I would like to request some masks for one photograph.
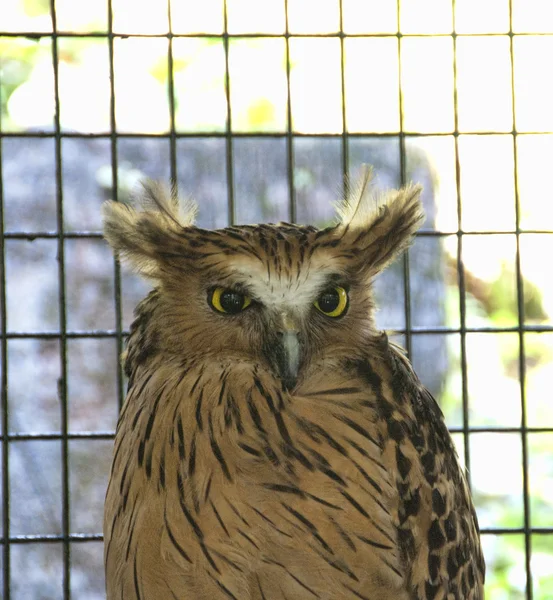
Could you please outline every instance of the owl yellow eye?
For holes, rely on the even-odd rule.
[[[213,289],[209,295],[209,303],[216,311],[227,314],[237,314],[247,308],[251,303],[251,298],[237,291],[219,287],[214,289]]]
[[[342,287],[337,286],[323,291],[314,303],[315,307],[321,312],[327,316],[332,317],[338,317],[344,314],[348,304],[348,298],[346,290]]]

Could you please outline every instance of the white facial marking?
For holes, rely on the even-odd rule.
[[[237,265],[236,275],[246,281],[251,289],[253,298],[257,300],[270,309],[281,315],[285,313],[298,315],[303,314],[308,310],[310,310],[330,271],[322,265],[316,267],[306,268],[304,273],[300,273],[299,276],[284,277],[280,278],[274,277],[269,278],[266,269],[260,266],[248,264],[247,270],[243,265]]]

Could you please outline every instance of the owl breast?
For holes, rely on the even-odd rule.
[[[346,372],[342,365],[319,365],[291,394],[273,376],[258,365],[229,363],[215,366],[190,368],[185,375],[164,377],[162,368],[153,376],[136,378],[135,387],[141,391],[122,414],[126,439],[117,439],[126,467],[116,470],[127,474],[116,489],[111,483],[107,502],[119,502],[120,519],[113,527],[132,527],[144,585],[160,586],[160,579],[179,590],[179,576],[204,599],[206,586],[216,594],[222,585],[238,598],[346,598],[351,597],[406,598],[403,558],[397,542],[398,496],[394,479],[396,468],[395,456],[384,442],[385,425],[378,413],[378,393],[352,370]],[[139,547],[136,540],[147,537],[150,545]],[[139,398],[152,397],[155,401],[141,404]],[[127,553],[132,556],[133,540]]]

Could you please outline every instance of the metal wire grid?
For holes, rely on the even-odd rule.
[[[113,264],[115,286],[114,301],[116,321],[115,330],[73,331],[67,329],[66,304],[65,239],[101,239],[101,233],[88,231],[65,232],[61,144],[63,138],[109,138],[111,148],[112,196],[117,201],[118,181],[117,140],[124,138],[168,138],[170,145],[170,173],[173,181],[177,181],[177,138],[224,138],[226,145],[226,164],[229,223],[234,221],[233,139],[242,137],[286,138],[290,220],[296,217],[296,193],[293,176],[294,160],[294,139],[301,137],[341,137],[341,167],[345,178],[348,172],[348,139],[367,135],[347,133],[344,64],[344,41],[346,37],[367,37],[367,34],[344,34],[342,3],[340,1],[340,28],[338,32],[326,34],[290,34],[288,26],[288,4],[285,0],[286,29],[284,34],[258,33],[228,34],[228,10],[224,2],[224,32],[219,36],[210,33],[172,34],[170,1],[168,5],[169,33],[165,35],[151,34],[118,34],[113,31],[113,7],[108,0],[108,33],[58,31],[55,0],[50,0],[52,33],[32,32],[0,32],[1,37],[51,38],[55,96],[54,132],[3,132],[0,120],[0,312],[0,339],[2,374],[1,388],[2,424],[2,505],[3,599],[10,599],[10,554],[12,545],[35,543],[63,543],[63,600],[71,599],[71,544],[103,540],[101,533],[85,534],[71,532],[69,519],[71,507],[69,483],[68,441],[78,439],[113,440],[113,431],[71,432],[68,427],[67,391],[67,343],[69,339],[115,338],[118,355],[122,351],[126,334],[122,327],[121,276],[118,261]],[[457,201],[457,231],[422,230],[418,235],[424,237],[457,236],[457,266],[459,295],[460,327],[413,327],[411,320],[409,255],[403,258],[405,327],[394,332],[404,335],[407,350],[411,354],[412,334],[460,334],[461,358],[463,425],[450,430],[463,435],[465,463],[470,473],[470,432],[500,432],[519,433],[522,442],[524,527],[507,529],[493,528],[483,529],[482,534],[524,534],[525,544],[526,599],[533,599],[531,561],[531,534],[553,534],[553,528],[531,528],[530,518],[527,433],[553,433],[553,427],[527,427],[525,381],[526,366],[524,332],[553,332],[553,326],[535,326],[524,323],[524,303],[520,253],[520,233],[553,234],[551,230],[521,229],[517,177],[517,132],[513,115],[512,137],[514,149],[515,205],[516,227],[514,231],[463,231],[461,223],[462,209],[458,139],[459,135],[457,101],[457,39],[463,35],[455,32],[455,22],[452,23],[452,33],[431,35],[452,38],[454,62],[454,104],[455,128],[453,133],[412,134],[404,131],[403,97],[401,89],[401,40],[405,35],[400,32],[401,1],[397,0],[398,33],[374,35],[370,37],[396,37],[398,46],[400,133],[370,133],[373,138],[399,138],[401,183],[406,179],[406,139],[410,137],[454,135]],[[229,43],[232,38],[284,38],[286,42],[287,124],[285,133],[260,132],[234,133],[230,96]],[[127,37],[166,37],[168,41],[168,87],[170,126],[169,135],[121,134],[116,130],[114,75],[114,40]],[[57,230],[44,232],[5,231],[2,167],[2,137],[53,138],[55,143]],[[10,531],[9,445],[24,440],[60,440],[62,449],[62,535],[12,535]],[[482,332],[514,332],[518,334],[520,395],[522,416],[520,427],[471,427],[469,421],[466,334]],[[225,54],[226,130],[221,133],[177,133],[175,126],[175,99],[173,57],[173,40],[178,37],[221,37]],[[7,331],[5,256],[5,239],[52,239],[57,240],[59,293],[59,330],[50,332]],[[290,51],[289,40],[293,38],[339,38],[341,54],[342,134],[303,134],[293,131],[290,83]],[[61,431],[45,433],[9,432],[8,377],[8,339],[59,339],[60,355],[59,403],[61,414]],[[70,37],[107,39],[109,49],[110,97],[110,131],[106,134],[87,134],[62,132],[60,122],[58,39]],[[463,260],[463,238],[468,235],[516,235],[516,276],[518,323],[512,327],[467,327],[466,322],[466,296]],[[510,4],[510,31],[511,83],[513,110],[516,102],[514,82],[512,0]],[[118,360],[117,371],[118,407],[124,400],[124,377]],[[480,135],[498,133],[491,130]],[[479,35],[505,35],[492,33]]]

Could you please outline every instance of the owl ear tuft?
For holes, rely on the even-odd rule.
[[[160,258],[175,256],[183,252],[183,245],[177,234],[185,228],[192,226],[196,212],[196,205],[190,201],[180,203],[174,188],[169,190],[160,183],[148,180],[142,183],[142,188],[134,199],[132,205],[111,201],[106,201],[102,207],[104,236],[112,248],[141,275],[151,278],[159,277]]]
[[[136,195],[134,199],[134,203],[145,211],[158,212],[162,216],[176,225],[182,227],[193,226],[197,212],[197,205],[191,199],[187,198],[183,199],[178,196],[176,185],[173,185],[169,188],[158,181],[148,179],[141,182],[141,188]]]
[[[360,266],[374,275],[382,270],[412,243],[415,234],[424,220],[424,213],[420,197],[422,186],[410,184],[398,190],[391,190],[381,195],[374,194],[371,189],[372,168],[366,165],[359,180],[349,188],[345,199],[338,208],[339,222],[338,229],[343,242],[350,243],[355,254],[362,262]]]
[[[347,180],[344,198],[337,205],[337,211],[340,224],[345,225],[354,225],[358,223],[364,222],[373,215],[377,208],[377,199],[370,193],[371,183],[374,173],[373,166],[365,164],[361,168],[361,173],[357,180]]]

